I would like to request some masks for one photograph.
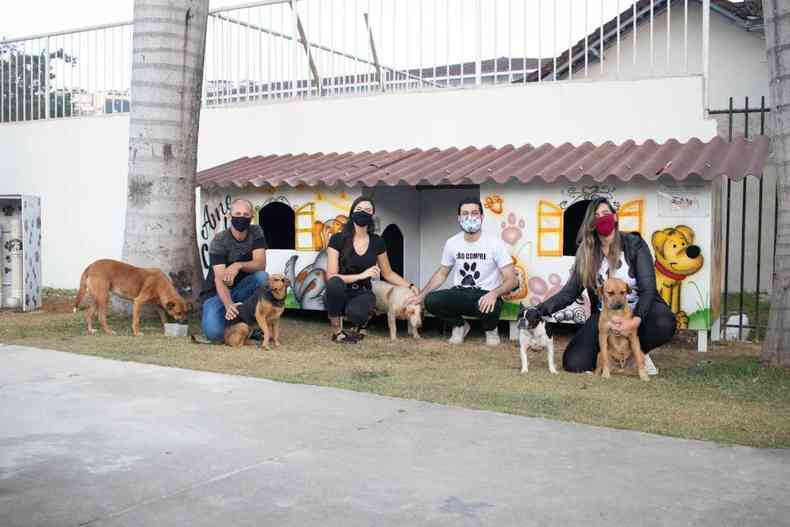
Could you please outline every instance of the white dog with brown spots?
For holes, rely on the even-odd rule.
[[[553,321],[547,317],[543,317],[538,323],[530,323],[526,316],[527,309],[522,306],[518,317],[519,343],[521,363],[521,373],[526,373],[528,370],[528,353],[530,350],[535,351],[546,351],[549,371],[553,374],[557,374],[554,359],[554,343],[551,328],[547,325],[547,321]]]

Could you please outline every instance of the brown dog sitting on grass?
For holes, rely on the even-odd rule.
[[[609,378],[611,365],[610,360],[614,360],[622,370],[632,353],[634,355],[639,376],[644,382],[649,380],[645,365],[645,356],[641,349],[639,338],[636,330],[625,333],[617,332],[611,329],[609,323],[613,318],[618,316],[625,320],[631,319],[633,315],[628,307],[627,296],[630,291],[629,286],[622,280],[609,277],[599,289],[598,293],[603,305],[598,324],[599,351],[595,373],[600,375],[604,378]]]
[[[269,341],[276,347],[280,345],[280,318],[285,309],[285,300],[290,282],[283,274],[274,274],[269,276],[267,284],[262,286],[259,290],[242,303],[237,304],[239,315],[229,322],[224,332],[224,343],[235,348],[247,344],[250,334],[257,324],[263,334],[261,345],[264,349],[269,350]]]
[[[113,334],[107,324],[107,310],[110,293],[133,302],[132,319],[132,331],[134,336],[140,336],[139,325],[140,308],[147,303],[157,305],[157,310],[163,325],[167,322],[165,311],[176,320],[183,321],[186,317],[187,310],[185,301],[178,293],[173,285],[159,268],[139,268],[123,262],[107,259],[102,259],[94,262],[87,267],[81,276],[79,291],[76,297],[73,312],[77,311],[84,296],[87,292],[93,300],[85,314],[88,331],[95,334],[92,323],[94,313],[98,310],[98,319],[103,330],[108,336]]]

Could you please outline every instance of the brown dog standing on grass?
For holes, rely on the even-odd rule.
[[[172,284],[159,268],[139,268],[123,262],[107,259],[102,259],[94,262],[87,267],[81,276],[79,292],[76,297],[73,312],[77,311],[83,298],[87,292],[93,299],[85,314],[88,331],[95,334],[92,324],[93,314],[97,309],[99,322],[106,335],[113,335],[106,321],[109,294],[112,293],[122,298],[133,301],[132,320],[132,331],[134,336],[142,335],[139,330],[139,317],[141,307],[145,304],[153,304],[157,306],[157,310],[163,325],[167,322],[165,311],[173,318],[180,321],[185,320],[187,311],[185,301],[177,292]]]
[[[609,277],[599,289],[598,293],[603,305],[598,324],[599,351],[595,373],[600,375],[604,378],[610,378],[610,359],[616,360],[622,370],[633,352],[640,379],[644,381],[649,380],[645,365],[645,356],[641,349],[637,329],[626,333],[617,332],[611,329],[609,323],[614,317],[620,317],[624,320],[628,320],[633,316],[627,302],[627,296],[630,291],[629,286],[622,280]]]
[[[236,319],[230,321],[224,332],[224,343],[230,346],[235,347],[246,345],[250,334],[256,325],[260,328],[263,334],[261,345],[264,349],[269,350],[269,341],[276,347],[280,345],[280,318],[285,309],[285,300],[290,282],[283,274],[273,274],[269,276],[268,283],[251,296],[245,302],[237,304],[239,313]]]

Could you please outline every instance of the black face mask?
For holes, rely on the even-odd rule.
[[[231,217],[231,224],[237,231],[242,232],[246,231],[248,229],[251,222],[251,218],[247,217]]]
[[[373,216],[367,212],[361,211],[356,211],[351,216],[352,220],[357,226],[362,227],[367,227],[373,223]]]

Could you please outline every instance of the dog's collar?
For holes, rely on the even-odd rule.
[[[684,280],[687,276],[676,273],[664,267],[656,258],[655,263],[655,268],[660,272],[669,278],[680,281]]]
[[[281,299],[275,298],[273,292],[270,288],[266,288],[263,293],[266,300],[276,307],[283,307],[285,304],[285,298]]]

